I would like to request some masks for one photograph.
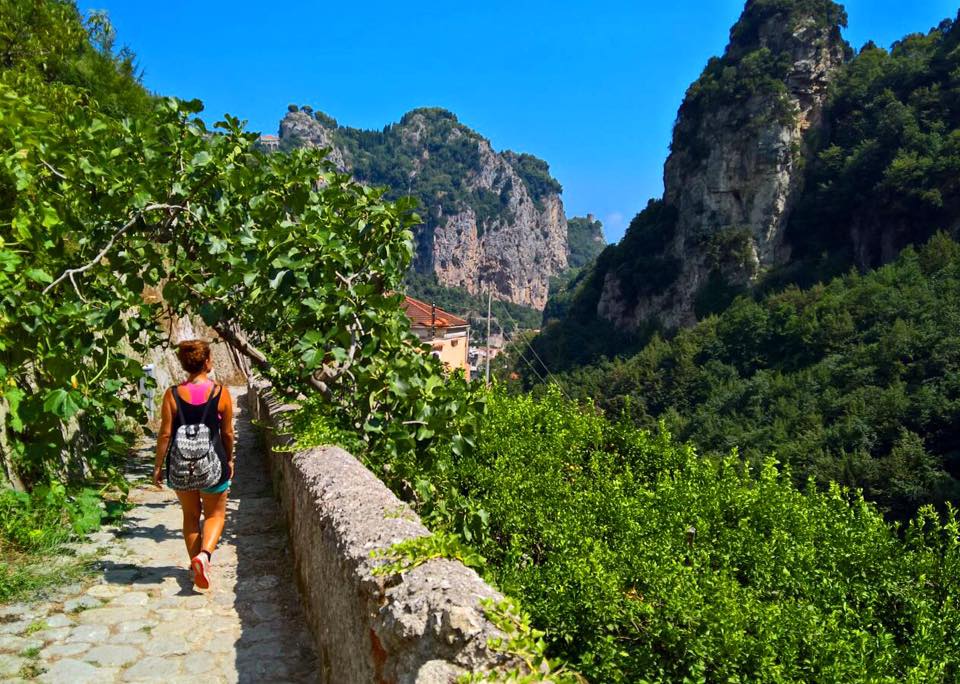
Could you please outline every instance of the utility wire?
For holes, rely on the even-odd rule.
[[[535,350],[523,336],[521,340],[541,365],[546,373],[548,378],[552,379],[562,393],[568,400],[573,401],[563,386]],[[546,380],[537,370],[530,361],[525,358],[522,352],[518,348],[518,355],[534,372],[541,382],[548,384]],[[515,330],[519,329],[519,325],[515,319],[510,315],[506,306],[502,306],[502,311],[513,324]],[[498,327],[503,335],[507,337],[507,334],[498,320]],[[514,342],[514,339],[510,339],[509,342]]]
[[[533,347],[523,338],[524,343],[533,355],[534,358],[541,364],[548,376],[556,381],[556,377],[551,372],[548,367]],[[507,317],[514,325],[515,330],[520,328],[518,322],[510,315],[506,306],[504,306],[503,311]],[[503,331],[502,326],[500,331]]]
[[[546,385],[549,384],[545,378],[540,374],[530,361],[529,362],[518,349],[518,354],[520,358],[526,363],[535,374],[542,384]],[[562,390],[562,386],[560,389]]]

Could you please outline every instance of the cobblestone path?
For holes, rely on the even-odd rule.
[[[100,532],[75,550],[82,552],[99,551],[99,574],[90,582],[63,588],[41,600],[0,607],[0,678],[76,684],[83,682],[303,682],[314,681],[316,671],[310,637],[305,628],[291,574],[284,533],[267,474],[245,406],[245,388],[231,388],[237,403],[237,477],[230,494],[226,528],[221,545],[213,555],[212,588],[204,593],[194,589],[182,536],[180,507],[173,492],[143,483],[152,471],[152,448],[140,450],[132,475],[140,482],[129,494],[136,506],[126,514],[122,530]]]

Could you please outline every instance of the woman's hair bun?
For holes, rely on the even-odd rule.
[[[210,356],[211,352],[209,343],[203,340],[196,339],[183,341],[177,345],[177,355],[183,369],[187,372],[192,374],[201,372]]]

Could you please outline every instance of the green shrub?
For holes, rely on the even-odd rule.
[[[76,580],[90,570],[88,559],[79,558],[58,564],[56,572],[50,572],[49,564],[52,557],[63,543],[81,537],[98,529],[104,520],[111,517],[123,503],[117,501],[108,506],[103,505],[99,490],[84,488],[69,492],[58,482],[34,487],[29,493],[0,489],[0,603],[61,583]]]
[[[0,546],[24,553],[48,551],[71,538],[85,535],[99,528],[105,511],[98,490],[85,488],[69,493],[59,481],[45,485],[36,486],[30,493],[8,490],[0,491]]]
[[[789,472],[771,459],[752,467],[733,454],[709,459],[674,441],[664,428],[655,434],[580,407],[553,388],[543,398],[490,393],[473,450],[437,453],[400,478],[389,458],[372,460],[399,494],[414,504],[437,535],[395,552],[401,568],[435,555],[470,557],[487,579],[518,600],[545,635],[551,656],[560,658],[595,682],[749,681],[772,682],[948,682],[960,675],[960,520],[952,507],[942,520],[927,507],[903,530],[885,522],[877,508],[837,485],[821,492],[812,483],[798,491]]]
[[[907,520],[925,503],[942,507],[960,496],[960,456],[957,427],[960,419],[956,377],[960,369],[957,328],[960,317],[960,246],[941,233],[920,250],[906,249],[895,263],[862,276],[856,273],[804,290],[793,288],[755,300],[742,296],[723,308],[738,292],[720,279],[709,281],[697,299],[698,314],[719,313],[666,342],[658,338],[627,359],[608,361],[570,371],[559,377],[569,395],[595,402],[612,417],[627,412],[638,425],[653,429],[661,419],[681,440],[690,440],[705,453],[720,455],[735,447],[756,462],[773,453],[790,466],[800,486],[811,476],[824,486],[831,481],[860,489],[891,518]]]
[[[490,524],[473,542],[488,563],[488,576],[510,595],[516,596],[548,635],[553,651],[596,682],[659,681],[953,681],[960,673],[960,574],[960,527],[952,508],[944,525],[926,508],[900,539],[875,508],[837,486],[821,493],[811,486],[800,492],[771,460],[753,469],[736,458],[706,459],[675,443],[665,432],[654,435],[582,410],[553,390],[543,398],[491,396],[475,454],[461,461],[446,501],[447,511],[484,511]]]

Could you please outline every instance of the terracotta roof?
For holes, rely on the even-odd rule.
[[[261,141],[262,140],[269,141],[276,141],[280,138],[276,135],[268,134],[264,134],[260,136]]]
[[[455,326],[465,326],[469,323],[463,319],[432,305],[405,295],[403,306],[406,314],[411,320],[412,325],[417,326],[443,328]]]

